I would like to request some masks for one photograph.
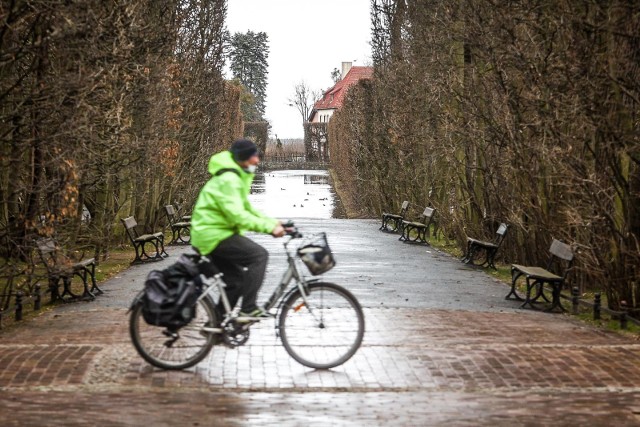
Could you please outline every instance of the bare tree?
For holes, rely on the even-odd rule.
[[[334,69],[331,73],[331,78],[335,85],[337,83],[341,80],[341,72],[338,68],[334,68]]]
[[[319,92],[311,90],[304,81],[301,81],[295,85],[294,90],[295,92],[293,97],[288,99],[290,106],[294,106],[300,113],[302,117],[302,122],[304,123],[308,121],[315,102],[320,96]]]

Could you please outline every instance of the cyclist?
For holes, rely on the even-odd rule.
[[[215,264],[224,275],[224,279],[228,286],[227,293],[231,307],[235,306],[241,295],[242,301],[240,316],[258,319],[269,317],[268,313],[256,305],[257,294],[262,284],[267,266],[268,252],[261,246],[243,235],[247,231],[269,233],[275,237],[283,237],[285,230],[279,221],[265,215],[254,208],[248,199],[256,168],[260,161],[258,147],[249,139],[239,139],[232,143],[229,150],[214,154],[209,161],[208,168],[211,177],[200,191],[191,219],[191,243],[199,252]],[[218,315],[225,313],[221,300],[217,306]]]

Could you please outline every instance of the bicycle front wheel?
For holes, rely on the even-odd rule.
[[[213,304],[208,298],[202,298],[196,304],[196,315],[189,324],[177,330],[173,331],[166,328],[147,324],[142,315],[142,304],[137,304],[132,310],[130,316],[130,334],[133,344],[142,358],[152,365],[162,369],[173,370],[184,369],[195,365],[207,356],[215,341],[215,334],[202,329],[216,327],[217,321]]]
[[[364,335],[364,316],[361,306],[355,297],[347,290],[335,284],[318,282],[308,286],[308,294],[304,298],[299,289],[292,293],[286,300],[283,305],[279,320],[279,329],[282,342],[289,355],[303,365],[317,369],[328,369],[343,364],[353,356],[360,346]]]

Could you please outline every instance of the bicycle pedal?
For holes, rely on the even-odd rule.
[[[174,332],[169,330],[165,330],[161,333],[167,337],[168,337],[175,340],[175,339],[179,338],[179,336],[177,332]]]

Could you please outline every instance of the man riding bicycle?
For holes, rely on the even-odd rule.
[[[191,244],[200,254],[209,258],[224,275],[230,306],[234,307],[241,295],[242,301],[240,316],[258,319],[268,317],[268,313],[256,305],[257,295],[264,279],[269,253],[261,246],[243,235],[247,231],[268,233],[276,237],[284,236],[285,230],[279,221],[265,215],[254,208],[248,199],[256,168],[260,161],[257,145],[247,139],[240,139],[233,142],[229,150],[218,153],[211,157],[207,169],[212,176],[200,191],[191,219]],[[221,301],[217,308],[218,314],[225,313]]]

